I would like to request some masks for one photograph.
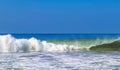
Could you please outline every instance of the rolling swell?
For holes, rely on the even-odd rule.
[[[110,47],[114,46],[113,44],[117,45],[118,45],[117,48],[119,45],[117,41],[117,44],[116,43],[116,41],[120,39],[103,39],[89,40],[90,39],[82,40],[78,40],[72,41],[74,40],[70,41],[72,40],[64,41],[58,41],[60,40],[54,41],[42,41],[35,38],[25,39],[17,39],[15,38],[11,35],[0,35],[0,53],[16,52],[77,52],[85,50],[85,51],[94,50],[101,50],[99,49],[103,50],[100,48],[104,48],[103,45],[105,45],[105,47],[109,44],[113,46]]]

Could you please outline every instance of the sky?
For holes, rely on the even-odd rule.
[[[120,33],[120,0],[0,0],[0,33]]]

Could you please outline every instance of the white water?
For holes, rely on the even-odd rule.
[[[85,53],[15,53],[9,54],[11,53],[5,54],[0,54],[0,70],[120,70],[120,55],[119,57],[120,53],[119,52],[113,53],[98,53],[100,54],[88,52],[83,52]]]
[[[105,40],[99,41],[99,39],[98,39],[94,42],[86,46],[87,45],[78,44],[80,45],[74,45],[60,44],[49,43],[46,41],[42,41],[35,39],[37,38],[23,39],[17,39],[13,37],[10,35],[0,35],[0,51],[1,53],[12,52],[65,52],[80,51],[82,49],[91,47],[92,46],[98,45],[100,44],[109,43],[117,40],[119,39],[109,40]]]
[[[86,52],[68,53],[45,53],[48,52],[67,52],[77,50],[79,50],[85,47],[85,48],[88,47],[105,43],[109,43],[115,41],[120,39],[109,40],[107,39],[100,41],[102,40],[97,39],[97,40],[92,42],[89,44],[82,42],[77,42],[77,44],[70,45],[66,44],[61,44],[49,43],[45,41],[41,41],[34,38],[26,39],[17,39],[13,37],[10,35],[0,35],[0,52],[3,53],[3,54],[0,54],[0,70],[120,70],[120,52],[112,52],[104,53],[92,52],[90,51]],[[29,53],[15,53],[17,52],[31,52]],[[14,53],[6,53],[5,55],[4,52],[16,52]],[[78,45],[77,45],[78,43],[80,44]],[[88,45],[85,45],[86,44]]]

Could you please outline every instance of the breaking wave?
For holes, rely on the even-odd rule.
[[[119,38],[117,39],[104,39],[88,40],[81,40],[69,41],[71,40],[67,41],[58,41],[60,40],[56,41],[42,41],[35,38],[25,39],[18,39],[14,37],[11,35],[0,35],[0,51],[1,53],[12,52],[76,52],[80,51],[87,50],[89,51],[91,47],[104,44],[109,43],[111,43],[115,41],[120,40]]]

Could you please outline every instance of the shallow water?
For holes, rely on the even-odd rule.
[[[120,52],[101,52],[103,53],[95,52],[87,52],[71,53],[43,53],[37,52],[39,53],[12,53],[4,54],[0,54],[0,70],[119,70],[120,68]]]

